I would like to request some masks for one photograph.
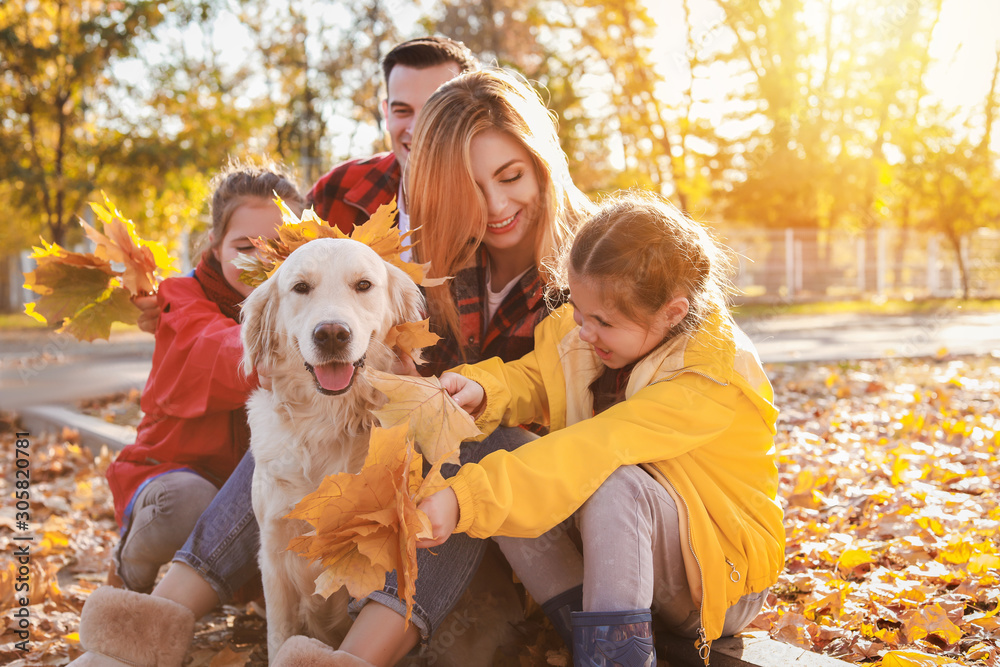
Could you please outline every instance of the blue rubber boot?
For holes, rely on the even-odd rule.
[[[583,608],[582,603],[583,597],[581,585],[562,592],[540,605],[542,609],[565,644],[571,652],[573,648],[573,637],[571,616],[572,612],[580,612]]]
[[[656,659],[652,633],[652,621],[650,609],[619,612],[573,612],[572,620],[574,667],[655,667]]]

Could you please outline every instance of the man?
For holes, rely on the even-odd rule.
[[[381,204],[389,204],[395,196],[399,210],[398,227],[407,232],[410,225],[405,210],[401,175],[409,155],[413,129],[420,110],[438,87],[459,74],[478,68],[478,62],[465,45],[443,37],[423,37],[404,42],[394,47],[383,59],[382,67],[387,94],[381,105],[393,151],[342,163],[320,178],[307,196],[319,217],[347,233],[356,225],[365,222]]]
[[[343,162],[319,179],[308,194],[307,203],[313,207],[320,218],[348,233],[357,225],[366,222],[381,204],[389,204],[396,197],[399,213],[397,223],[401,231],[409,231],[409,221],[405,211],[401,174],[408,156],[416,118],[426,102],[440,85],[464,72],[478,69],[478,60],[465,45],[445,37],[430,36],[410,40],[397,45],[383,58],[382,67],[387,96],[381,103],[392,151]],[[132,301],[142,310],[138,320],[139,329],[155,334],[160,312],[155,296],[137,298]]]

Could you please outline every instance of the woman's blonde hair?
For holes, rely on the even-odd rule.
[[[587,197],[572,184],[566,157],[559,143],[554,116],[545,106],[538,94],[525,82],[509,71],[494,68],[465,73],[447,82],[432,95],[419,114],[405,173],[407,208],[414,231],[415,255],[422,262],[431,262],[431,277],[452,276],[471,261],[486,232],[487,203],[472,174],[470,147],[473,137],[490,130],[502,132],[517,140],[530,154],[539,184],[538,221],[535,231],[535,264],[547,279],[547,267],[558,249],[568,244],[578,223],[585,219],[592,207]],[[427,290],[431,317],[457,340],[463,354],[467,345],[460,335],[456,305],[447,286]]]
[[[729,278],[733,265],[730,251],[714,239],[703,225],[682,213],[666,200],[654,194],[639,190],[631,190],[609,197],[603,201],[595,214],[580,227],[571,247],[563,255],[552,289],[568,289],[568,276],[570,271],[601,286],[603,300],[631,321],[645,324],[668,302],[679,295],[689,300],[689,311],[686,317],[669,332],[669,337],[696,329],[711,312],[728,313],[728,301],[734,290]]]

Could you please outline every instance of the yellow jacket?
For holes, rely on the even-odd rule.
[[[536,327],[534,351],[516,362],[504,363],[495,358],[455,369],[484,387],[488,400],[476,423],[488,434],[498,426],[535,422],[549,426],[551,433],[512,452],[495,452],[475,465],[465,465],[449,482],[459,499],[460,517],[456,531],[482,538],[497,535],[535,538],[573,514],[618,466],[641,464],[678,502],[682,533],[687,532],[686,570],[695,603],[701,603],[702,640],[721,637],[726,610],[744,594],[760,591],[774,583],[783,564],[785,536],[781,508],[776,499],[778,475],[773,441],[778,410],[773,405],[773,392],[749,339],[728,317],[712,316],[695,333],[676,337],[648,354],[633,370],[626,389],[626,400],[592,418],[592,397],[587,387],[603,367],[589,345],[580,341],[570,306],[564,306]]]

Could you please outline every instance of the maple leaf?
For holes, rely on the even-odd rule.
[[[462,441],[479,436],[481,432],[472,417],[455,402],[435,377],[399,376],[367,368],[364,375],[372,385],[389,398],[389,403],[373,412],[384,429],[404,424],[409,426],[409,435],[417,444],[424,456],[431,462],[459,463],[459,446]]]
[[[949,619],[944,609],[938,604],[931,604],[908,614],[904,621],[903,629],[908,641],[912,643],[929,635],[937,635],[949,645],[957,643],[963,636],[962,630]]]
[[[74,253],[41,239],[41,247],[33,247],[32,257],[36,262],[35,270],[25,273],[24,287],[38,293],[39,299],[25,305],[25,313],[44,323],[59,323],[59,332],[66,332],[81,340],[91,341],[97,338],[109,339],[111,324],[116,321],[132,325],[137,322],[140,311],[131,301],[131,297],[155,293],[160,274],[173,271],[173,261],[160,244],[144,241],[136,235],[133,223],[122,215],[104,194],[106,208],[92,202],[93,210],[103,224],[104,234],[83,221],[79,221],[87,235],[96,245],[94,253]],[[111,263],[119,263],[123,267],[120,271]]]
[[[24,287],[33,290],[41,296],[29,304],[30,308],[25,311],[40,321],[62,323],[71,318],[85,306],[101,297],[111,284],[114,274],[109,263],[89,265],[63,262],[57,257],[50,255],[39,260],[35,270],[24,274],[25,280]]]
[[[109,338],[112,323],[117,321],[127,324],[134,324],[138,322],[139,310],[131,300],[131,295],[125,288],[112,285],[99,297],[79,310],[60,330],[69,333],[79,340],[90,341]]]
[[[123,264],[122,283],[130,293],[137,296],[154,294],[158,283],[157,272],[168,273],[174,270],[174,261],[161,244],[142,240],[136,233],[134,223],[122,215],[114,206],[107,195],[102,191],[106,208],[97,203],[92,202],[90,206],[103,224],[103,234],[82,220],[79,220],[87,235],[96,245],[94,254],[98,257]]]
[[[421,357],[420,349],[434,345],[441,337],[429,331],[429,318],[418,322],[405,322],[395,326],[388,333],[384,342],[390,348],[394,347],[411,358],[416,365],[422,365],[425,360]]]
[[[343,473],[326,477],[316,491],[303,498],[287,517],[311,523],[315,530],[291,540],[288,548],[322,565],[325,570],[316,578],[316,594],[327,596],[344,586],[353,597],[363,597],[382,587],[387,573],[396,570],[400,596],[407,605],[406,621],[410,620],[417,576],[416,539],[430,535],[429,520],[416,506],[422,499],[445,486],[438,464],[432,467],[426,476],[422,476],[423,459],[415,451],[407,435],[408,425],[403,424],[391,429],[376,428],[372,430],[366,462],[357,474]]]
[[[256,256],[244,256],[233,262],[241,270],[240,281],[252,287],[256,287],[273,274],[274,270],[296,249],[307,242],[320,238],[352,239],[368,245],[387,262],[401,269],[417,284],[431,287],[443,284],[449,278],[433,279],[426,278],[430,266],[402,260],[402,252],[412,249],[412,245],[404,245],[404,241],[411,235],[412,231],[403,233],[394,225],[397,210],[395,197],[390,203],[379,206],[375,213],[364,223],[355,227],[348,236],[335,225],[326,224],[310,207],[299,218],[278,196],[273,200],[282,212],[282,225],[278,228],[278,239],[250,239],[257,250]]]

